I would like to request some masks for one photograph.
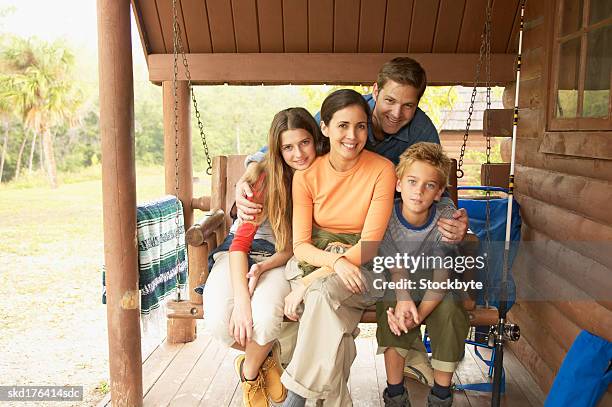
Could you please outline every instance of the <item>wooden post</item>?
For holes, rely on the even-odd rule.
[[[102,151],[102,171],[104,238],[107,300],[107,314],[111,397],[113,406],[143,406],[143,396],[137,252],[136,229],[136,197],[133,78],[130,17],[130,0],[97,0],[99,71],[100,128]]]
[[[176,93],[177,103],[177,114],[178,140],[175,140],[175,114],[174,110],[175,102],[173,85],[172,81],[164,81],[162,85],[163,91],[164,148],[165,182],[165,193],[175,195],[175,184],[177,174],[179,187],[178,196],[183,205],[184,223],[186,229],[193,225],[193,209],[192,205],[193,187],[190,111],[191,97],[187,81],[178,81]],[[189,342],[196,339],[196,320],[174,320],[170,317],[167,324],[167,340],[172,343]],[[191,264],[197,263],[190,251],[188,251],[189,275],[193,274]],[[178,169],[176,165],[176,153],[178,149]],[[190,291],[195,287],[188,286]],[[178,147],[174,147],[178,141]]]
[[[177,97],[178,107],[177,111],[178,125],[178,167],[179,197],[183,206],[185,229],[189,228],[193,223],[193,209],[192,205],[193,191],[193,183],[192,160],[190,114],[190,105],[191,101],[187,81],[177,81]],[[164,150],[165,180],[165,193],[175,195],[175,163],[176,159],[175,152],[174,111],[174,104],[173,85],[170,80],[162,83],[163,91]]]

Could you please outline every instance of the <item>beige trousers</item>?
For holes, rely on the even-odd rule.
[[[358,333],[357,327],[364,309],[374,304],[376,300],[372,295],[355,295],[348,291],[339,277],[335,273],[312,283],[304,296],[304,311],[300,320],[296,346],[291,361],[282,377],[282,381],[289,390],[306,398],[313,399],[324,399],[324,406],[352,406],[352,402],[348,389],[348,380],[351,366],[356,356],[356,349],[354,339]],[[364,270],[364,276],[368,281],[372,278]]]
[[[251,301],[253,324],[253,340],[260,345],[265,345],[274,340],[279,339],[284,315],[284,298],[290,293],[290,287],[284,273],[284,266],[269,270],[261,275],[252,297]],[[215,263],[206,282],[203,293],[204,327],[205,332],[228,346],[234,345],[235,340],[229,333],[229,323],[234,304],[234,297],[229,266],[229,252],[222,252],[217,255]]]

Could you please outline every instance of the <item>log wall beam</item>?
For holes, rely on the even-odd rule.
[[[136,233],[136,195],[134,117],[134,96],[131,39],[130,0],[98,0],[97,5],[99,71],[100,126],[102,157],[103,217],[107,299],[107,313],[111,399],[113,406],[143,406],[143,395],[137,248]]]
[[[479,54],[413,54],[367,53],[358,54],[344,53],[220,53],[216,54],[187,54],[187,58],[192,80],[196,84],[287,84],[370,84],[375,81],[379,68],[386,62],[397,56],[408,56],[417,60],[426,71],[429,85],[463,85],[473,86],[475,68],[479,59]],[[515,54],[491,54],[491,81],[493,85],[503,85],[515,79],[514,66]],[[155,83],[172,80],[173,56],[169,54],[153,54],[148,56],[149,80]],[[184,69],[179,69],[180,79],[185,79]]]

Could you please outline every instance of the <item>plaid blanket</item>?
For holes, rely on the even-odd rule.
[[[137,226],[139,265],[139,286],[141,297],[140,305],[143,330],[147,330],[148,326],[161,320],[165,315],[165,304],[171,297],[171,293],[176,293],[177,285],[182,298],[186,298],[187,266],[185,243],[185,232],[182,205],[174,196],[168,195],[159,200],[137,206]],[[106,304],[105,275],[103,271],[103,283],[104,287],[102,303]],[[177,234],[179,243],[177,253]],[[177,227],[177,209],[178,211],[178,230]],[[177,254],[179,260],[177,269]]]

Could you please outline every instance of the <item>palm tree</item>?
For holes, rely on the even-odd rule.
[[[13,75],[13,90],[12,99],[21,113],[24,126],[32,131],[33,135],[32,145],[34,148],[37,136],[41,136],[46,170],[50,184],[53,188],[57,187],[57,173],[54,149],[54,140],[55,136],[52,131],[54,127],[67,121],[72,125],[78,120],[77,111],[82,99],[80,91],[76,85],[71,73],[74,66],[74,55],[62,42],[49,43],[33,40],[15,39],[13,46],[6,50],[3,56]]]

